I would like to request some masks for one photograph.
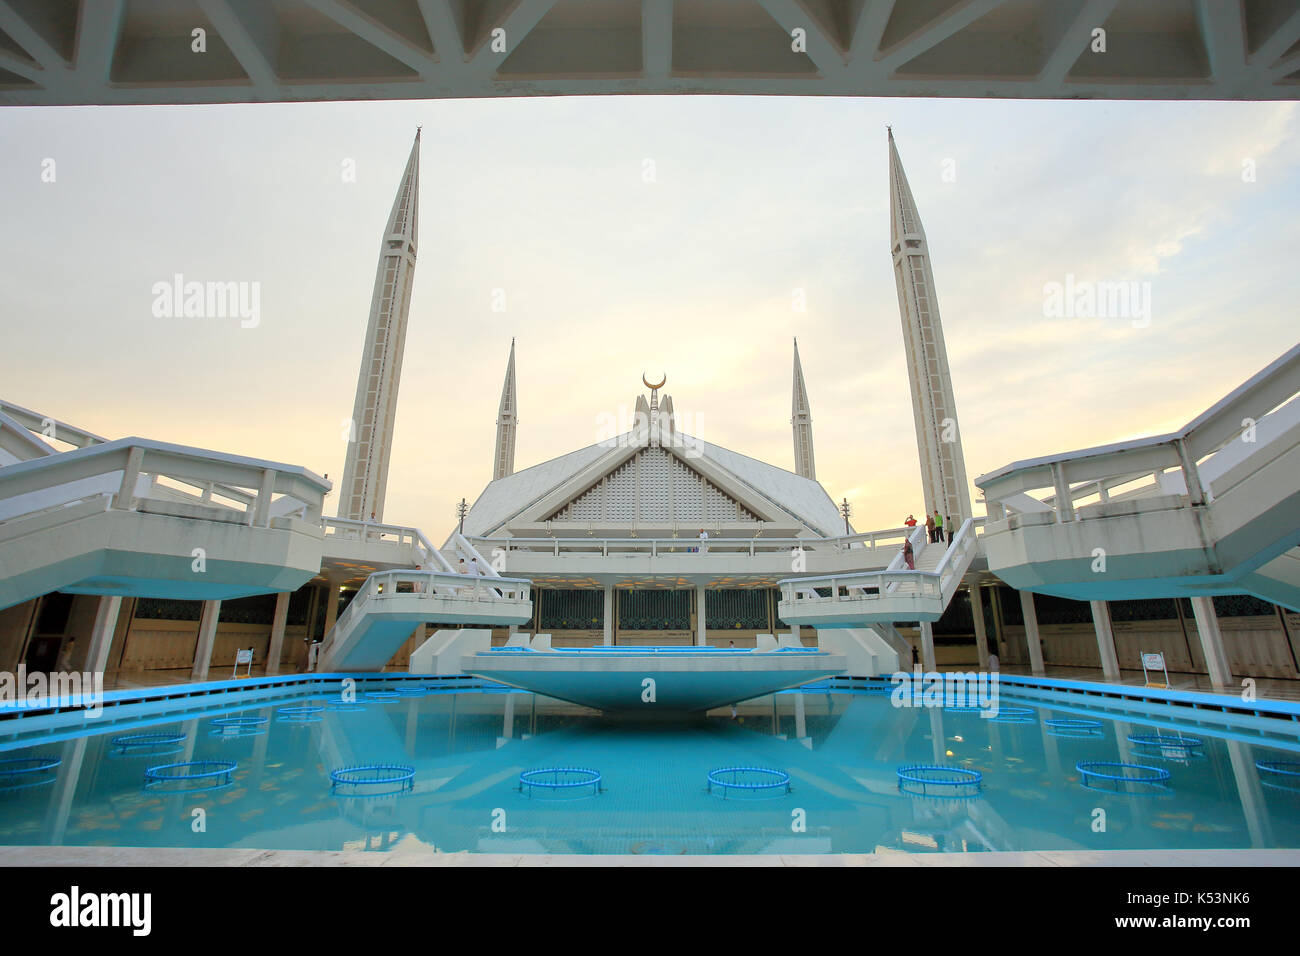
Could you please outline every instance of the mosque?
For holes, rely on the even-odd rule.
[[[712,443],[681,428],[666,375],[642,379],[629,428],[550,460],[515,468],[520,405],[511,340],[498,412],[490,480],[440,546],[384,513],[418,241],[420,136],[417,130],[383,233],[336,516],[322,513],[330,482],[308,469],[134,438],[110,440],[21,405],[0,402],[0,669],[103,671],[111,683],[207,679],[250,655],[256,673],[443,669],[475,640],[518,647],[811,647],[842,656],[849,674],[876,675],[922,663],[928,668],[1000,664],[1044,674],[1047,667],[1099,668],[1108,680],[1141,666],[1140,653],[1161,652],[1169,669],[1227,687],[1234,674],[1300,679],[1300,536],[1294,482],[1283,477],[1296,448],[1300,350],[1293,349],[1176,434],[1014,464],[976,479],[988,517],[974,515],[926,235],[891,130],[888,134],[890,238],[924,500],[948,525],[937,544],[919,527],[857,532],[817,479],[812,413],[797,342],[792,343],[792,470]],[[425,579],[400,574],[427,574],[432,596],[441,576],[466,571],[495,588],[500,614],[418,602],[377,626],[361,623],[385,596],[424,594]],[[1262,504],[1219,521],[1220,543],[1205,547],[1206,513],[1249,488]],[[1112,570],[1106,578],[1081,573],[1104,538]],[[1246,449],[1235,440],[1245,410],[1263,438]],[[1275,534],[1260,541],[1250,521],[1264,508]],[[190,546],[196,524],[212,544],[201,557]],[[1151,527],[1171,546],[1153,554]]]

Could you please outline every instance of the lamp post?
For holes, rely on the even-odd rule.
[[[849,518],[851,511],[851,505],[847,502],[847,498],[843,498],[840,509],[845,521],[845,534],[846,536],[850,534],[849,523]]]
[[[457,506],[457,511],[459,522],[459,533],[463,535],[463,522],[468,510],[466,501],[463,497]]]

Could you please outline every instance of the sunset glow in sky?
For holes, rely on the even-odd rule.
[[[490,478],[497,406],[511,338],[516,338],[520,415],[516,470],[598,441],[609,415],[630,416],[644,373],[666,379],[684,431],[790,469],[791,339],[797,335],[811,402],[818,478],[836,501],[848,497],[858,530],[887,527],[924,510],[890,249],[886,125],[891,123],[928,236],[969,474],[973,478],[1013,460],[1178,428],[1300,339],[1300,114],[1295,103],[1046,102],[681,96],[222,106],[8,109],[0,111],[0,323],[0,397],[113,438],[134,435],[299,464],[339,481],[382,230],[417,126],[423,125],[419,249],[385,517],[443,540],[462,496],[472,502]],[[192,280],[260,283],[260,322],[155,316],[153,286],[179,273]],[[1134,281],[1149,294],[1150,320],[1052,314],[1045,286]]]

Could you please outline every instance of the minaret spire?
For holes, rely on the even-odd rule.
[[[497,421],[497,425],[493,480],[513,474],[514,468],[517,416],[515,358],[515,341],[512,337],[507,369],[502,391]]]
[[[796,338],[794,342],[792,417],[795,469],[797,475],[815,480],[815,468],[811,422],[810,406],[801,365]]]
[[[352,417],[339,505],[339,516],[359,520],[382,519],[397,402],[417,248],[418,230],[420,133],[418,129],[383,236]]]
[[[939,511],[958,525],[972,514],[972,510],[950,374],[927,243],[914,198],[906,178],[890,128],[888,135],[891,219],[891,246],[914,413],[925,509]]]

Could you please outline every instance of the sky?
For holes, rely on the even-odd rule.
[[[642,380],[665,375],[683,431],[791,470],[792,339],[797,337],[811,404],[817,476],[835,501],[848,498],[857,530],[893,527],[924,509],[890,246],[886,124],[891,124],[928,237],[969,477],[1014,461],[1178,428],[1300,340],[1300,111],[1295,103],[1122,102],[679,96],[590,97],[221,106],[0,109],[0,398],[112,438],[134,435],[305,466],[339,482],[382,233],[417,126],[423,126],[419,246],[384,518],[444,538],[462,496],[472,503],[490,479],[497,409],[511,338],[517,339],[518,406],[517,471],[600,440],[610,415],[630,417]],[[154,285],[184,279],[259,284],[259,320],[156,316]],[[1105,282],[1137,283],[1151,310],[1138,316],[1051,314],[1049,287]]]

